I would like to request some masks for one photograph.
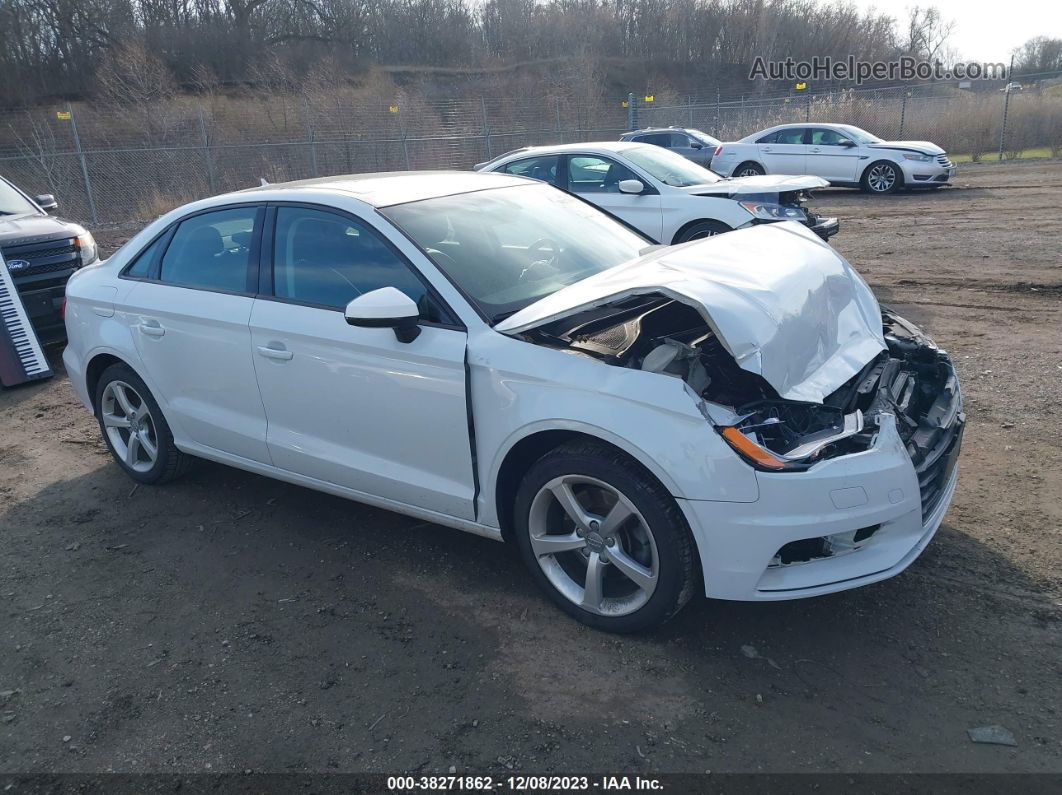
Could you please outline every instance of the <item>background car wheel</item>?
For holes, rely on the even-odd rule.
[[[692,596],[697,580],[692,537],[685,519],[671,495],[640,465],[616,449],[600,443],[584,441],[563,445],[536,461],[516,492],[514,532],[520,552],[537,583],[563,611],[591,627],[617,633],[634,632],[657,626],[675,615]]]
[[[192,458],[176,448],[169,428],[157,403],[140,377],[126,364],[113,364],[104,371],[97,385],[95,399],[96,415],[105,441],[112,455],[125,472],[136,481],[147,484],[163,483],[184,474],[190,464]]]
[[[735,170],[733,174],[734,177],[745,177],[750,176],[763,175],[766,173],[764,168],[757,163],[752,161],[748,161],[739,165]]]
[[[694,240],[705,238],[732,231],[732,228],[721,222],[713,220],[706,220],[697,222],[681,230],[676,234],[674,242],[675,244],[688,242]]]
[[[886,194],[895,192],[903,186],[902,174],[896,165],[887,161],[879,161],[869,165],[862,178],[862,187],[865,192],[877,194]]]

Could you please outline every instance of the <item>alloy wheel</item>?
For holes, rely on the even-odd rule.
[[[584,475],[567,475],[552,479],[540,489],[531,503],[528,526],[531,548],[538,564],[552,585],[571,602],[594,614],[609,616],[630,615],[645,605],[656,589],[659,577],[659,557],[655,539],[648,523],[629,499],[608,483]]]
[[[131,469],[137,472],[148,472],[154,467],[158,457],[158,437],[155,424],[147,404],[137,390],[126,382],[117,380],[109,382],[103,392],[101,403],[101,419],[108,439],[117,456]]]
[[[873,167],[868,174],[867,181],[872,191],[881,193],[887,192],[892,188],[896,181],[896,175],[895,171],[891,166],[884,164],[878,164]]]

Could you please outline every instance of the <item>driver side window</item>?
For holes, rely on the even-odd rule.
[[[341,309],[355,297],[386,286],[396,287],[417,303],[425,320],[442,322],[441,314],[423,282],[412,270],[409,264],[387,244],[375,231],[347,216],[311,208],[282,206],[277,209],[275,225],[273,267],[274,293],[277,297],[305,304]]]
[[[584,155],[572,155],[568,162],[568,190],[575,193],[619,193],[618,182],[629,179],[639,179],[630,169],[614,161],[603,157]]]
[[[811,129],[811,145],[839,146],[850,140],[850,139],[831,129]]]

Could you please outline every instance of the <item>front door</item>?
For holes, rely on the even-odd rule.
[[[364,493],[466,519],[472,519],[474,489],[465,384],[466,331],[454,323],[405,258],[364,221],[345,214],[308,206],[278,206],[273,239],[273,297],[256,299],[251,315],[251,349],[268,423],[268,445],[274,464],[282,469]],[[342,310],[352,298],[384,286],[396,286],[422,307],[422,333],[410,343],[399,342],[392,329],[348,326]]]
[[[769,174],[793,175],[802,175],[807,173],[807,147],[804,142],[805,128],[786,128],[770,135],[768,140],[759,142],[758,147],[762,163]]]
[[[195,443],[260,463],[270,463],[266,447],[266,422],[250,352],[249,322],[258,275],[257,239],[265,210],[256,206],[240,206],[194,215],[182,221],[165,247],[165,237],[146,250],[142,280],[129,292],[124,309],[142,362],[169,419]],[[160,261],[149,261],[166,247]]]
[[[638,195],[621,193],[618,186],[619,181],[630,179],[639,180],[651,190],[645,179],[623,165],[609,158],[596,155],[570,155],[567,161],[567,190],[618,217],[654,240],[659,241],[661,236],[662,220],[660,196],[655,192]]]
[[[807,173],[824,178],[832,182],[854,182],[858,180],[857,174],[860,161],[860,151],[853,141],[835,130],[828,128],[810,128],[810,132],[807,159]]]

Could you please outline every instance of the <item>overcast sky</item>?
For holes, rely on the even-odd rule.
[[[860,9],[875,8],[901,20],[908,16],[907,9],[915,5],[936,6],[945,18],[955,20],[955,27],[950,43],[962,60],[1009,62],[1011,51],[1029,39],[1039,35],[1062,39],[1062,2],[1058,0],[925,0],[917,3],[900,0],[852,0]]]

